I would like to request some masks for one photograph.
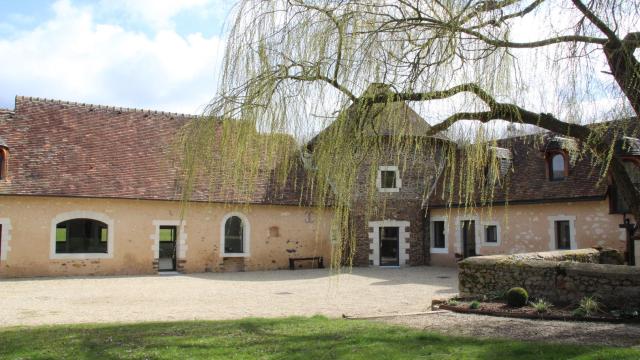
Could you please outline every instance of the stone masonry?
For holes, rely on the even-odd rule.
[[[519,286],[525,288],[533,298],[542,298],[556,305],[577,304],[584,296],[593,296],[603,305],[610,308],[640,308],[640,267],[636,267],[610,264],[621,258],[610,251],[601,251],[594,249],[573,250],[511,255],[482,256],[469,258],[459,263],[459,288],[461,297],[476,297],[502,293],[512,287]]]

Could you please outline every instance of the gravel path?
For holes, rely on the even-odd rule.
[[[450,335],[467,336],[486,338],[505,338],[523,340],[532,340],[563,343],[585,344],[618,346],[640,346],[640,324],[619,324],[561,321],[547,321],[506,318],[469,314],[464,314],[449,312],[425,315],[405,316],[386,318],[377,320]]]
[[[298,315],[306,316],[320,314],[336,318],[343,314],[354,315],[397,314],[424,311],[430,306],[432,296],[441,296],[457,292],[457,273],[455,269],[434,267],[412,267],[400,269],[355,268],[352,273],[331,277],[328,270],[309,270],[232,273],[214,273],[166,276],[89,277],[0,280],[0,326],[101,322],[127,322],[207,319],[231,319],[247,317],[272,317]]]

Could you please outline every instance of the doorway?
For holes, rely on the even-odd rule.
[[[475,224],[475,220],[462,220],[461,223],[461,233],[463,252],[463,258],[471,257],[476,255],[476,247]]]
[[[380,257],[379,262],[380,266],[399,266],[399,227],[379,227],[380,251]]]
[[[177,226],[160,226],[159,231],[159,248],[158,271],[176,271],[176,254],[177,232]]]

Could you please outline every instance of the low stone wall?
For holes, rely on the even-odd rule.
[[[532,298],[542,298],[556,305],[575,304],[584,296],[595,296],[603,305],[613,308],[640,308],[640,267],[611,265],[620,259],[616,251],[589,249],[576,250],[508,255],[482,256],[469,258],[458,263],[459,271],[459,289],[461,297],[474,297],[502,293],[512,287],[517,286],[524,287]]]

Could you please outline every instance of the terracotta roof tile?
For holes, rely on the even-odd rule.
[[[608,184],[607,179],[602,179],[600,173],[601,169],[593,164],[592,158],[585,154],[569,166],[569,173],[566,179],[558,181],[549,181],[547,173],[545,155],[545,149],[556,149],[563,140],[548,132],[541,143],[538,135],[532,135],[498,140],[497,145],[502,148],[509,149],[512,155],[512,169],[509,173],[509,179],[505,187],[497,186],[492,199],[493,203],[520,203],[566,201],[573,201],[591,199],[603,199],[607,196]],[[448,206],[449,200],[444,197],[442,178],[430,202],[430,206],[437,207],[443,207]],[[626,134],[638,137],[637,127],[625,120],[616,122],[611,124],[611,129],[616,127]],[[455,195],[451,206],[459,206],[464,202]],[[480,200],[476,199],[476,205],[481,205]],[[454,194],[458,193],[457,186],[454,190]],[[455,183],[459,184],[457,178]]]
[[[188,122],[198,118],[193,115],[85,104],[27,97],[16,97],[15,111],[0,116],[0,137],[4,138],[10,150],[8,180],[0,183],[0,194],[146,199],[169,200],[181,200],[182,194],[179,186],[178,167],[171,149],[171,143],[179,129]],[[263,168],[251,194],[243,195],[221,184],[198,184],[195,188],[191,200],[199,201],[286,204],[299,204],[303,198],[302,181],[287,183],[283,189],[276,186],[273,170]]]

